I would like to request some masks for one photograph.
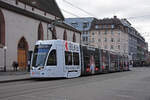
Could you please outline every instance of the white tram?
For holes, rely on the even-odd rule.
[[[81,73],[81,68],[80,48],[79,44],[67,41],[61,40],[45,40],[43,41],[37,41],[32,58],[31,65],[31,71],[30,73],[32,78],[50,78],[63,77],[68,78],[79,77]]]
[[[121,71],[125,71],[129,70],[129,63],[127,55],[121,55],[101,49],[87,46],[77,44],[72,42],[61,40],[44,40],[42,41],[37,41],[32,58],[31,65],[31,77],[34,78],[53,78],[62,77],[69,78],[78,77],[82,75],[89,75],[103,73],[114,72]]]

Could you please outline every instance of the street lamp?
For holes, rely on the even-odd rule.
[[[4,72],[6,72],[6,53],[7,47],[5,46],[3,47],[4,51]]]

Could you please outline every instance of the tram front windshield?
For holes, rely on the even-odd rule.
[[[48,53],[51,47],[51,45],[36,45],[34,51],[32,63],[32,66],[36,67],[40,66],[44,66],[46,59]]]

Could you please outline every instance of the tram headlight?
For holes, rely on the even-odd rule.
[[[43,67],[39,67],[38,70],[43,70],[45,68]]]

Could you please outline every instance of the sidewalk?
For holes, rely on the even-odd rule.
[[[29,80],[30,78],[30,73],[25,71],[23,72],[20,71],[16,72],[8,71],[10,72],[0,72],[0,83],[14,82],[16,81]]]

